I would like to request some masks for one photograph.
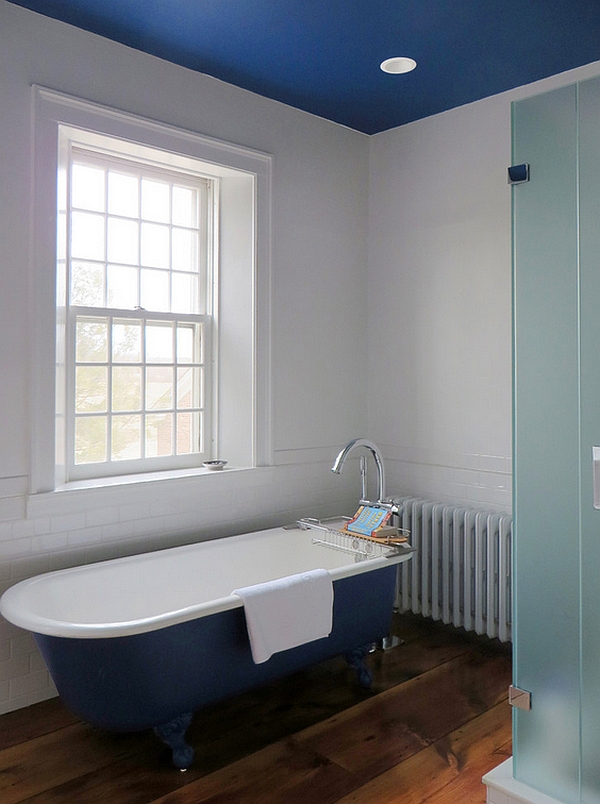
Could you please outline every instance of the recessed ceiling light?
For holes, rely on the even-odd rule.
[[[380,67],[384,72],[392,74],[400,74],[409,72],[415,69],[417,65],[416,61],[414,59],[407,57],[394,57],[386,60],[381,63]]]

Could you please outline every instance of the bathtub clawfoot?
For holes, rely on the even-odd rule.
[[[344,658],[349,666],[356,670],[360,686],[366,689],[371,687],[373,679],[373,675],[371,671],[364,661],[370,650],[370,645],[366,645],[344,654]]]
[[[194,754],[194,749],[185,741],[185,733],[191,722],[192,718],[192,713],[187,713],[167,723],[154,728],[154,733],[165,743],[171,748],[173,763],[178,769],[183,771],[188,769],[193,760]]]

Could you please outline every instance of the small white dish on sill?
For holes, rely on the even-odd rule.
[[[217,471],[222,470],[227,463],[227,461],[221,460],[214,460],[210,461],[204,461],[203,466],[207,469],[213,471]]]

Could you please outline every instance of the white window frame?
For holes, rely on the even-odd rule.
[[[199,159],[210,177],[219,183],[220,202],[218,211],[221,235],[218,246],[221,269],[220,285],[215,294],[214,311],[221,332],[213,347],[219,380],[215,385],[213,403],[218,414],[212,456],[228,460],[231,467],[248,468],[272,464],[270,346],[270,235],[271,157],[251,150],[38,87],[33,87],[33,198],[31,272],[35,301],[32,326],[32,465],[30,491],[32,495],[71,487],[64,462],[65,420],[63,388],[67,331],[65,309],[66,280],[61,260],[65,245],[56,239],[61,230],[57,217],[57,200],[66,177],[59,169],[59,153],[66,131],[86,132],[92,143],[107,137],[119,140],[119,151],[140,159],[139,142],[146,151],[169,152],[184,170]],[[122,482],[135,482],[136,476],[122,475]],[[157,473],[157,479],[179,475]]]
[[[69,237],[57,239],[65,245],[67,253],[58,255],[58,271],[65,271],[66,298],[57,300],[58,306],[66,305],[65,367],[64,385],[57,383],[57,394],[65,394],[65,438],[56,447],[64,450],[63,460],[66,479],[70,481],[144,472],[195,467],[212,458],[217,442],[213,435],[213,419],[212,415],[213,385],[217,382],[216,355],[212,350],[213,330],[216,321],[213,289],[219,287],[215,244],[218,240],[215,229],[218,206],[218,179],[208,179],[202,172],[200,163],[192,173],[191,166],[181,173],[169,164],[169,156],[163,157],[152,149],[139,148],[140,157],[135,161],[110,152],[119,148],[117,140],[59,126],[59,172],[69,175],[74,162],[107,168],[129,170],[141,177],[179,181],[197,189],[201,203],[198,215],[199,232],[205,248],[198,258],[204,265],[197,269],[203,312],[183,314],[166,311],[150,311],[138,306],[121,310],[108,306],[88,307],[77,306],[70,297],[71,272],[74,260],[69,253]],[[78,421],[95,414],[77,413],[75,406],[75,373],[78,369],[76,354],[76,321],[82,318],[117,319],[138,319],[144,324],[154,322],[195,324],[202,329],[201,355],[197,356],[203,375],[202,389],[197,391],[201,397],[201,442],[194,451],[161,457],[142,456],[132,460],[110,458],[111,423],[126,414],[114,414],[109,392],[106,411],[102,415],[108,425],[106,434],[108,451],[104,462],[76,462],[75,431]],[[58,225],[66,227],[73,207],[67,191],[66,197],[58,199]],[[140,419],[142,434],[146,417],[144,404],[134,415]],[[102,366],[107,368],[109,389],[112,360],[109,352]],[[173,408],[172,425],[176,429],[178,414]],[[165,159],[157,168],[154,163],[157,158]],[[145,437],[140,433],[142,450]],[[101,213],[108,216],[108,207]],[[139,254],[140,275],[142,262]],[[142,358],[140,369],[146,363]],[[141,297],[135,301],[145,303]]]

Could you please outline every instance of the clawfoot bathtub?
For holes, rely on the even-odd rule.
[[[172,748],[174,765],[184,770],[192,763],[193,749],[184,739],[193,711],[253,687],[264,684],[341,653],[358,668],[360,684],[369,685],[369,673],[361,663],[361,648],[388,635],[394,599],[397,564],[411,557],[410,547],[392,554],[358,561],[351,555],[316,543],[311,532],[298,528],[274,529],[204,542],[43,574],[20,583],[6,591],[0,602],[0,611],[7,620],[32,632],[62,699],[71,710],[94,725],[114,731],[135,731],[150,728]],[[319,568],[328,570],[335,589],[331,635],[276,654],[262,664],[253,663],[241,598],[231,593],[235,589]]]

